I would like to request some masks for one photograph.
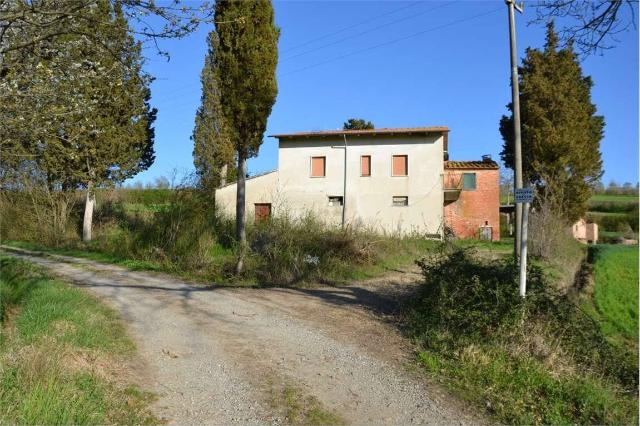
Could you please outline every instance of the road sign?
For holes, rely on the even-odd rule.
[[[531,186],[527,188],[521,188],[515,189],[515,202],[518,203],[530,203],[533,201],[534,195],[534,190]]]

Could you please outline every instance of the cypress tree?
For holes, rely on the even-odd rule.
[[[546,194],[548,200],[553,200],[556,211],[569,221],[574,221],[584,215],[592,190],[603,174],[600,145],[604,130],[604,117],[596,115],[596,107],[591,101],[591,90],[593,83],[590,77],[584,75],[572,46],[558,49],[558,38],[551,23],[547,26],[546,44],[543,50],[528,48],[520,70],[520,93],[522,136],[523,170],[525,179],[539,188],[540,192]],[[513,148],[514,144],[512,116],[502,116],[499,128],[504,141],[501,156],[505,165],[513,169]]]
[[[277,85],[275,73],[278,59],[277,46],[280,30],[275,26],[273,6],[269,0],[241,1],[221,0],[216,2],[215,11],[216,30],[219,42],[216,54],[217,61],[216,80],[219,86],[222,117],[227,128],[229,137],[236,150],[238,169],[236,213],[236,235],[240,245],[240,251],[236,271],[241,273],[243,266],[243,258],[246,247],[245,219],[245,180],[247,172],[246,159],[257,155],[266,129],[266,124],[277,95]]]
[[[216,53],[219,43],[218,36],[215,32],[211,32],[208,37],[208,53],[205,59],[205,64],[201,73],[202,91],[201,104],[196,113],[194,130],[191,138],[194,143],[193,155],[196,172],[203,187],[212,190],[219,186],[224,186],[228,179],[233,179],[236,175],[234,152],[234,146],[229,138],[221,111],[220,98],[216,71],[218,67]]]

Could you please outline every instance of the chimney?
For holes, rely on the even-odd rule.
[[[492,161],[492,158],[490,154],[484,154],[486,155],[482,155],[482,162],[483,162],[487,163]]]

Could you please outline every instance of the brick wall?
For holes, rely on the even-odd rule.
[[[464,173],[476,173],[476,190],[461,190],[459,198],[455,201],[446,203],[444,209],[445,225],[451,228],[456,236],[460,238],[479,238],[479,228],[487,224],[492,227],[492,239],[497,242],[500,238],[499,208],[500,204],[499,195],[499,170],[493,169],[450,169],[445,171],[445,180]]]

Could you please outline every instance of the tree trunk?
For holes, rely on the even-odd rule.
[[[228,168],[228,165],[226,164],[222,166],[220,170],[220,187],[224,187],[226,184]]]
[[[238,262],[236,266],[236,273],[239,274],[243,271],[243,262],[246,249],[246,231],[245,227],[246,223],[245,210],[245,185],[247,169],[246,159],[243,154],[239,153],[238,158],[238,171],[237,188],[236,211],[236,235],[239,245],[239,249]]]
[[[83,241],[87,242],[91,241],[92,222],[93,212],[95,204],[95,195],[93,191],[92,183],[90,182],[87,187],[85,203],[84,217],[83,222]]]

